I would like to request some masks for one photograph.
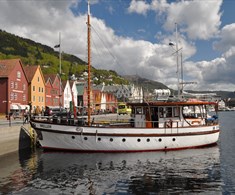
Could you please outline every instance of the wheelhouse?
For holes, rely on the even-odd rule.
[[[132,126],[136,127],[151,128],[162,128],[183,127],[187,127],[199,125],[208,125],[212,122],[215,123],[217,118],[215,116],[211,117],[208,115],[208,111],[212,106],[216,107],[217,103],[207,102],[151,102],[147,103],[129,103],[132,109]]]

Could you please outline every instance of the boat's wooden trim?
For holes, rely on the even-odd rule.
[[[175,101],[169,102],[153,101],[155,102],[151,102],[135,103],[128,103],[129,106],[143,106],[141,107],[145,106],[149,107],[150,106],[191,106],[208,105],[217,105],[217,103],[216,102],[212,102],[198,101],[189,101],[181,102]]]
[[[193,132],[175,133],[138,133],[101,133],[97,132],[97,131],[93,133],[81,131],[77,132],[65,131],[58,130],[44,129],[33,127],[36,130],[53,133],[62,134],[77,135],[90,136],[101,136],[120,137],[166,137],[173,136],[177,137],[182,136],[192,136],[203,135],[212,134],[220,132],[220,130],[216,130],[197,132]]]

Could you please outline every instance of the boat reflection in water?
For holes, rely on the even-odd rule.
[[[221,188],[221,180],[219,154],[219,150],[217,146],[206,148],[171,152],[127,153],[116,153],[112,154],[94,153],[41,153],[38,162],[37,172],[33,177],[30,185],[23,190],[34,192],[41,192],[72,194],[99,194],[120,193],[127,194],[166,193],[181,193],[220,192]]]

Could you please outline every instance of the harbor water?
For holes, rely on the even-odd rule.
[[[0,157],[0,194],[38,194],[42,195],[53,194],[122,194],[209,194],[213,195],[220,194],[230,195],[235,193],[235,124],[234,126],[235,112],[219,112],[221,132],[218,144],[214,146],[205,148],[165,152],[129,153],[119,153],[115,154],[109,153],[76,153],[54,152],[44,152],[38,148],[36,151],[24,150],[6,155]]]

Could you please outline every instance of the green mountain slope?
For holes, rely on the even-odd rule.
[[[0,29],[0,59],[7,59],[20,58],[24,65],[41,65],[43,73],[59,73],[59,53],[52,48],[48,46],[33,41],[29,39],[22,38],[18,36],[14,35]],[[61,74],[62,80],[70,79],[69,78],[72,74],[76,75],[74,76],[79,78],[83,72],[87,70],[87,64],[88,63],[73,55],[62,53],[62,57],[61,68],[62,76]],[[92,66],[92,76],[98,78],[93,81],[97,84],[104,82],[107,84],[127,84],[128,81],[119,76],[115,71],[101,70],[96,69]]]

